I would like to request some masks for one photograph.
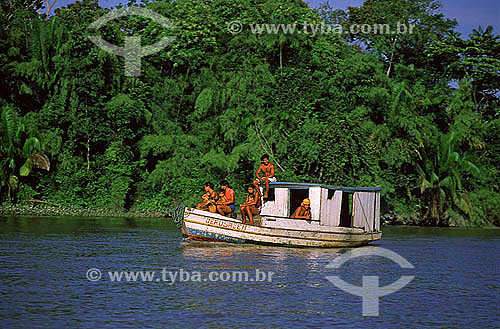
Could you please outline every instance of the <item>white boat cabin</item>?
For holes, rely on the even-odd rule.
[[[280,182],[270,183],[269,198],[263,203],[260,214],[263,218],[272,219],[270,218],[282,219],[289,218],[305,198],[309,198],[311,202],[311,218],[310,222],[316,222],[319,226],[350,228],[357,228],[362,229],[366,232],[380,232],[380,194],[381,188],[367,188],[337,187],[328,185],[301,183]],[[296,221],[298,219],[289,219]]]

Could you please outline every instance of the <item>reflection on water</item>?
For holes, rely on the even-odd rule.
[[[366,248],[384,247],[398,253],[414,265],[416,269],[403,269],[390,260],[380,257],[360,257],[347,262],[339,269],[325,269],[328,264],[347,249],[317,249],[193,242],[183,241],[175,226],[164,219],[102,218],[53,218],[12,217],[0,219],[0,315],[3,327],[173,327],[385,327],[496,327],[500,311],[497,300],[500,290],[498,282],[500,242],[500,230],[481,230],[402,228],[385,228],[383,239]],[[153,271],[160,273],[163,268],[172,271],[184,270],[206,273],[210,271],[257,270],[275,272],[272,282],[146,282],[113,282],[106,276],[108,271]],[[361,317],[361,299],[339,290],[326,279],[327,275],[337,275],[346,281],[359,286],[364,275],[378,275],[382,286],[392,283],[404,275],[414,275],[415,279],[402,290],[380,299],[380,317],[371,318]],[[85,275],[89,268],[99,268],[104,275],[99,282],[89,282]]]
[[[247,244],[210,243],[200,242],[185,241],[181,243],[182,253],[185,259],[197,260],[205,262],[209,261],[208,266],[215,269],[254,269],[257,267],[264,270],[273,269],[282,271],[286,271],[290,266],[291,261],[299,260],[307,264],[309,269],[315,269],[320,266],[324,268],[324,259],[333,259],[348,249],[302,248],[277,247]],[[245,261],[234,261],[240,259]]]
[[[272,258],[276,261],[283,260],[288,258],[313,259],[317,259],[321,257],[334,257],[350,249],[344,248],[331,249],[323,248],[300,248],[278,247],[259,245],[231,244],[219,242],[212,243],[184,241],[182,243],[182,252],[185,257],[189,257],[218,260],[219,257],[230,257],[236,254],[240,254],[245,255],[251,258]]]

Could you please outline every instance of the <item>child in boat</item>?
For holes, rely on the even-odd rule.
[[[206,193],[202,195],[202,202],[197,205],[196,208],[200,210],[209,211],[215,213],[217,210],[216,201],[217,203],[218,197],[217,192],[213,189],[214,187],[213,183],[209,182],[206,182],[204,186]]]
[[[275,172],[274,165],[269,162],[269,154],[264,154],[261,158],[261,163],[256,173],[257,178],[254,182],[255,188],[259,189],[258,184],[263,182],[265,184],[264,199],[268,199],[269,186],[269,182],[275,182],[278,180],[274,176]],[[260,177],[260,172],[263,172],[263,177]]]
[[[310,220],[311,216],[310,199],[307,198],[303,200],[301,204],[295,211],[292,215],[291,218],[300,219],[305,219]]]
[[[225,191],[224,190],[220,190],[219,193],[219,198],[216,202],[217,211],[223,215],[226,215],[223,213],[221,213],[219,209],[223,206],[225,206],[226,205],[228,201],[225,195]]]
[[[208,192],[207,192],[201,196],[202,202],[197,204],[196,208],[200,210],[202,210],[207,211],[209,206],[210,200],[209,202],[210,197],[210,193]]]
[[[260,191],[251,185],[247,187],[248,193],[246,199],[244,203],[240,205],[240,207],[242,218],[242,223],[247,223],[246,219],[248,216],[249,223],[253,225],[253,216],[259,214]]]
[[[235,192],[230,186],[227,180],[222,180],[220,183],[221,189],[224,193],[225,201],[217,204],[217,209],[218,213],[224,216],[228,216],[233,213],[234,215],[235,205],[234,206],[235,198]]]

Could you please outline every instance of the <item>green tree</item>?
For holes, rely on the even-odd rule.
[[[425,211],[424,218],[430,224],[436,226],[447,226],[449,223],[449,211],[452,207],[456,207],[466,215],[470,217],[472,205],[470,203],[463,188],[464,174],[467,173],[474,175],[479,175],[479,169],[470,161],[470,157],[467,153],[459,154],[456,150],[456,134],[452,132],[449,134],[441,136],[439,144],[434,145],[427,149],[423,149],[418,153],[421,157],[420,162],[416,166],[421,182],[421,193],[423,194]]]
[[[348,27],[354,24],[385,25],[390,28],[390,32],[365,33],[349,34],[351,40],[363,42],[369,49],[374,50],[386,64],[387,69],[386,74],[390,76],[395,63],[411,64],[419,68],[429,68],[436,64],[426,60],[425,50],[435,42],[444,39],[458,23],[445,17],[439,11],[441,5],[439,1],[435,0],[366,0],[361,7],[348,7],[349,16],[346,22],[346,30],[349,31]],[[403,24],[407,30],[397,30]]]
[[[2,108],[0,130],[0,197],[3,197],[5,193],[12,201],[16,201],[16,194],[20,182],[19,177],[29,175],[33,168],[50,169],[50,163],[47,157],[42,151],[42,146],[40,140],[35,137],[26,136],[25,127],[16,111],[10,105],[4,105]]]
[[[434,59],[438,58],[443,60],[446,65],[446,72],[449,78],[457,80],[467,79],[472,82],[473,90],[473,98],[478,111],[484,112],[484,115],[490,118],[498,115],[498,97],[500,82],[500,36],[493,34],[493,27],[489,26],[484,30],[480,27],[468,36],[470,38],[466,40],[457,35],[453,35],[432,45],[427,51],[428,56]]]

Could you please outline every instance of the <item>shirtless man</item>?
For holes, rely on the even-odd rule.
[[[263,196],[264,200],[268,198],[269,186],[269,182],[275,182],[278,180],[274,177],[275,171],[274,165],[269,162],[269,155],[265,154],[261,157],[262,164],[258,167],[256,174],[257,179],[254,182],[254,186],[258,189],[259,189],[258,184],[262,182],[266,183],[265,184],[265,191]],[[264,173],[263,177],[260,176],[260,172]]]
[[[226,181],[228,180],[222,180],[220,183],[221,188],[224,192],[224,200],[220,202],[218,202],[217,209],[218,213],[224,216],[228,216],[230,214],[234,212],[235,208],[235,194],[234,190],[230,187],[228,182]]]
[[[300,219],[305,219],[309,220],[311,219],[311,215],[310,200],[307,198],[303,200],[301,204],[295,211],[292,215],[291,218]]]
[[[258,201],[260,197],[260,192],[251,185],[247,187],[248,193],[246,199],[244,203],[240,205],[241,214],[242,218],[242,223],[246,224],[246,218],[248,215],[249,223],[253,225],[253,216],[259,214]]]

